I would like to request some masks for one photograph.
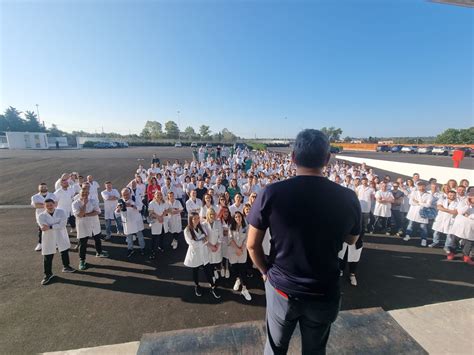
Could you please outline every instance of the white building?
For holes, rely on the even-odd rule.
[[[9,149],[48,149],[48,140],[47,133],[39,132],[6,132],[6,138]]]

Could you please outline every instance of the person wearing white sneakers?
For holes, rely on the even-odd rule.
[[[46,183],[43,182],[38,185],[38,193],[31,197],[31,205],[35,210],[35,218],[37,219],[38,217],[45,209],[44,203],[46,199],[51,199],[57,201],[56,196],[52,193],[48,192],[48,188]],[[38,242],[36,248],[35,246],[35,251],[41,251],[42,233],[41,228],[38,228]]]
[[[410,203],[410,207],[406,217],[409,221],[408,225],[406,229],[406,234],[403,240],[405,241],[409,241],[413,232],[414,227],[417,226],[420,228],[421,242],[421,246],[426,247],[427,245],[427,240],[428,232],[427,227],[430,219],[422,217],[421,212],[423,208],[431,208],[432,195],[426,192],[426,182],[418,180],[418,182],[416,186],[416,190],[411,193],[409,203]]]
[[[52,272],[52,264],[54,255],[57,248],[61,255],[63,266],[62,272],[67,273],[72,273],[77,271],[70,266],[69,255],[70,242],[66,227],[67,219],[67,214],[63,210],[55,208],[55,201],[51,199],[44,200],[45,210],[37,216],[37,223],[42,232],[42,250],[44,270],[44,277],[40,284],[47,285],[54,276]]]
[[[221,270],[221,277],[225,277],[228,280],[230,276],[229,253],[231,252],[230,247],[230,239],[229,241],[230,233],[230,228],[232,221],[231,215],[229,210],[227,206],[222,206],[218,213],[217,218],[221,223],[223,232],[222,235],[222,242],[221,244],[222,248],[222,252],[223,258]]]
[[[447,193],[446,198],[439,199],[437,202],[438,213],[433,224],[432,228],[434,232],[433,235],[433,242],[428,246],[431,248],[437,247],[440,243],[441,235],[445,234],[446,238],[445,246],[447,244],[450,237],[451,229],[455,218],[457,214],[458,201],[456,197],[456,190],[452,190]]]
[[[209,260],[213,270],[214,280],[218,279],[220,275],[219,274],[218,267],[221,265],[223,257],[221,244],[223,235],[223,231],[221,222],[216,219],[216,211],[211,207],[207,209],[206,220],[202,225],[208,237],[209,250]]]
[[[458,205],[457,210],[457,214],[451,229],[449,241],[447,246],[449,251],[448,256],[448,260],[453,260],[455,256],[456,242],[463,241],[463,261],[470,265],[474,265],[474,262],[471,258],[472,245],[474,241],[474,192],[469,192],[465,200]]]
[[[193,275],[193,279],[195,286],[195,295],[199,297],[202,296],[202,290],[199,284],[199,270],[202,266],[207,280],[210,285],[211,289],[210,291],[212,296],[216,299],[220,299],[220,295],[216,291],[215,281],[213,280],[212,269],[209,259],[209,249],[213,248],[208,241],[208,237],[200,222],[199,213],[193,212],[188,216],[188,224],[184,231],[184,238],[188,245],[188,248],[184,262],[185,266],[192,268]]]
[[[246,273],[247,251],[246,245],[247,233],[246,225],[242,213],[238,211],[236,211],[231,223],[228,252],[229,261],[233,272],[236,276],[236,280],[233,289],[238,292],[241,287],[241,294],[247,301],[251,301],[252,298],[246,286],[246,280],[247,276]]]
[[[183,207],[179,201],[175,199],[174,193],[172,191],[168,191],[168,198],[167,203],[169,204],[169,208],[168,213],[169,217],[168,221],[169,225],[168,229],[171,234],[173,239],[171,245],[173,249],[177,249],[178,245],[178,237],[182,230],[181,214],[183,210]]]

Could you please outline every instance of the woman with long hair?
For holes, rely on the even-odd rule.
[[[211,207],[207,209],[205,222],[201,223],[208,237],[209,255],[209,261],[211,265],[213,273],[214,280],[217,280],[219,277],[219,270],[220,270],[223,257],[221,244],[222,244],[223,231],[221,222],[216,218],[217,216],[215,210]]]
[[[228,205],[224,196],[225,195],[220,195],[218,198],[217,204],[216,207],[216,213],[219,214],[220,214],[221,209],[224,207],[228,208]]]
[[[150,259],[155,259],[157,250],[163,253],[164,249],[164,237],[168,231],[168,215],[169,205],[164,201],[163,195],[161,191],[157,190],[155,192],[153,200],[149,204],[149,216],[151,221],[150,226],[151,224],[152,245]]]
[[[201,218],[201,221],[205,221],[207,218],[207,214],[208,210],[212,208],[214,211],[215,213],[215,207],[214,205],[212,196],[206,193],[203,198],[203,204],[200,210],[199,214]]]
[[[227,206],[222,206],[217,216],[217,218],[220,222],[223,230],[222,235],[222,243],[221,243],[223,259],[221,269],[221,277],[230,278],[230,270],[228,258],[229,247],[229,243],[230,227],[232,222],[232,218],[229,210]]]
[[[203,268],[207,280],[211,288],[211,295],[216,299],[220,298],[216,291],[216,286],[213,278],[211,265],[209,262],[209,241],[204,229],[200,223],[199,213],[193,212],[188,216],[188,224],[184,231],[184,236],[188,246],[187,253],[184,262],[185,266],[192,268],[193,278],[195,285],[195,295],[199,297],[202,296],[202,290],[199,284],[199,269]]]
[[[240,195],[240,188],[238,185],[237,180],[236,178],[232,178],[230,182],[230,184],[227,190],[229,192],[231,201],[232,199],[233,201],[235,196],[238,192]]]
[[[242,212],[236,211],[231,224],[229,240],[228,255],[229,262],[231,266],[233,274],[236,275],[236,280],[233,289],[238,292],[241,288],[241,294],[247,301],[251,301],[252,297],[248,291],[246,283],[247,277],[247,247],[246,249],[247,231],[246,226]]]

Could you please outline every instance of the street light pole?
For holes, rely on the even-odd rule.
[[[180,112],[178,109],[177,113],[178,129],[178,140],[180,140],[180,135],[181,131],[179,126],[180,124],[180,120],[179,118]]]

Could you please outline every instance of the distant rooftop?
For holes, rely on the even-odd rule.
[[[448,4],[460,6],[469,7],[474,7],[474,0],[431,0],[432,2]]]

